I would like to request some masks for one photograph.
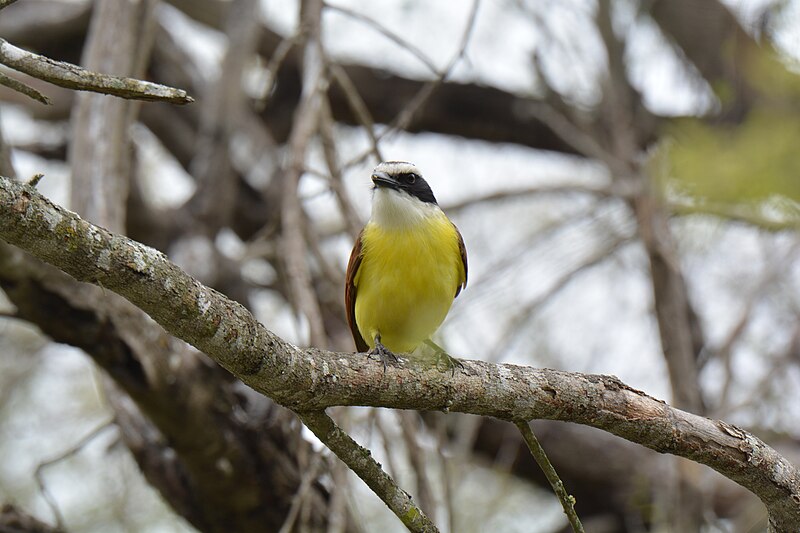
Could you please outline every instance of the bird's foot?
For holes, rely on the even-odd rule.
[[[439,369],[449,370],[452,376],[455,374],[456,369],[461,370],[465,368],[463,363],[458,359],[449,355],[446,351],[431,340],[429,339],[425,341],[426,345],[433,349],[434,353],[434,359],[436,367]]]
[[[375,340],[375,347],[366,355],[371,358],[374,357],[381,361],[384,366],[384,374],[388,365],[396,366],[401,362],[399,357],[386,347],[380,342],[380,336],[377,336]]]
[[[452,376],[454,376],[457,369],[460,370],[464,369],[464,364],[460,360],[456,358],[451,356],[445,352],[440,352],[442,353],[437,354],[436,364],[437,368],[444,368],[445,371],[449,370]]]

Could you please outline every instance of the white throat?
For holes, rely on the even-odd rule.
[[[428,218],[445,216],[437,204],[424,202],[403,192],[385,188],[376,188],[374,192],[372,203],[372,212],[370,221],[383,228],[390,229],[400,229],[418,225]]]

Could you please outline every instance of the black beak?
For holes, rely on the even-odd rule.
[[[400,184],[397,180],[385,172],[375,172],[371,177],[375,187],[384,187],[392,189],[399,189]]]

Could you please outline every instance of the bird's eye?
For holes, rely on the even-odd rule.
[[[407,176],[406,181],[410,184],[414,184],[417,178],[416,174],[412,173],[408,173]]]

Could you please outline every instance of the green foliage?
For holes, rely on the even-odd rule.
[[[773,228],[797,227],[800,222],[800,77],[772,54],[761,50],[749,56],[745,63],[757,100],[744,120],[738,124],[714,123],[705,118],[688,118],[675,121],[668,129],[664,146],[654,158],[657,179],[667,197],[680,199],[679,205],[686,210],[746,219],[750,222]]]
[[[700,201],[731,204],[758,203],[780,196],[800,203],[800,116],[760,109],[752,112],[743,123],[734,127],[710,125],[696,119],[688,119],[676,123],[671,132],[673,141],[668,149],[669,183],[678,193],[688,195]]]

